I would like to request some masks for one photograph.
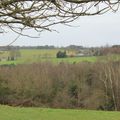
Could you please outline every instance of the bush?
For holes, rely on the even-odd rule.
[[[64,52],[58,51],[56,55],[57,58],[66,58],[67,57],[66,52],[65,50]]]

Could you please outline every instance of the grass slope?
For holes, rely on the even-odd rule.
[[[62,109],[56,109],[40,108],[23,108],[4,106],[0,106],[0,120],[120,120],[120,112],[106,112],[98,111],[82,110],[78,110]]]

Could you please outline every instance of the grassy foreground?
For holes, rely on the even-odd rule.
[[[106,112],[98,111],[82,110],[74,110],[66,109],[68,110],[64,109],[56,109],[40,108],[22,108],[14,107],[4,106],[0,105],[0,120],[120,120],[120,112]]]

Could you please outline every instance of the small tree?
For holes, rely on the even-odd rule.
[[[63,58],[67,57],[66,52],[65,50],[64,52],[58,51],[56,55],[57,58]]]

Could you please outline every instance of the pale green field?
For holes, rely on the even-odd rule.
[[[38,57],[47,56],[55,57],[57,52],[60,50],[58,49],[24,49],[20,50],[20,51],[23,57],[31,57],[35,56],[33,57],[40,56]]]
[[[41,108],[24,108],[14,107],[4,106],[0,105],[0,120],[120,120],[120,112],[109,112],[101,111],[85,110],[79,110],[63,109],[57,109]]]

